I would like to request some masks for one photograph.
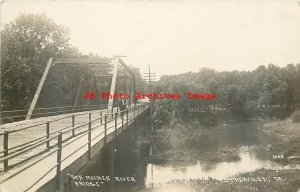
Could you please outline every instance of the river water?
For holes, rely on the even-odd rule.
[[[98,158],[83,169],[79,174],[84,176],[89,175],[108,176],[112,178],[118,177],[110,182],[103,181],[100,187],[85,187],[73,185],[73,191],[104,191],[114,191],[118,192],[131,191],[136,191],[161,186],[173,180],[180,179],[186,180],[203,178],[204,179],[211,178],[220,180],[243,173],[257,170],[262,168],[278,170],[287,169],[300,169],[299,165],[282,163],[277,157],[281,157],[281,153],[287,146],[281,141],[264,133],[257,128],[261,126],[261,122],[243,122],[223,125],[210,128],[208,135],[196,137],[188,138],[159,139],[146,146],[137,143],[137,138],[139,134],[139,125],[129,130],[124,137],[115,141],[106,147],[102,149],[101,153]],[[232,162],[220,162],[216,163],[205,161],[196,161],[196,163],[172,163],[156,164],[146,163],[145,158],[149,155],[162,152],[169,150],[195,150],[213,153],[226,148],[233,148],[238,150],[240,160]],[[163,191],[189,191],[186,189],[166,189]],[[154,188],[150,191],[159,192],[162,190]],[[272,150],[268,150],[268,146],[272,146]],[[123,177],[127,181],[121,181]]]

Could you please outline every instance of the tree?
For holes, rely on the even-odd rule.
[[[286,102],[286,109],[288,113],[292,113],[295,109],[297,97],[297,83],[298,85],[299,87],[299,81],[297,82],[297,76],[296,67],[292,64],[288,64],[283,70],[283,79],[285,82],[285,88],[284,92],[286,93],[286,97],[284,98]],[[298,98],[299,100],[299,97]]]
[[[68,29],[62,26],[55,24],[54,21],[48,18],[44,15],[24,14],[20,14],[15,20],[5,25],[1,33],[2,37],[1,56],[1,83],[1,94],[2,100],[1,107],[6,110],[13,109],[24,109],[28,108],[32,99],[48,60],[51,57],[67,55],[74,55],[78,54],[78,51],[71,47],[69,43]]]
[[[157,84],[156,91],[166,91],[179,93],[184,95],[186,92],[191,91],[197,93],[209,93],[217,95],[217,99],[209,102],[208,101],[186,100],[184,98],[179,101],[176,101],[175,105],[169,109],[176,109],[176,111],[183,111],[183,115],[188,110],[182,110],[189,108],[199,108],[209,110],[208,105],[215,105],[219,107],[219,109],[225,109],[236,117],[245,118],[245,119],[260,116],[271,116],[284,117],[288,116],[300,106],[300,64],[295,65],[291,64],[287,65],[285,68],[281,68],[273,64],[269,64],[266,68],[265,66],[260,66],[253,71],[246,71],[218,72],[206,68],[202,69],[197,73],[192,73],[192,72],[176,75],[163,76]],[[158,103],[161,106],[156,109],[163,109],[162,105]]]

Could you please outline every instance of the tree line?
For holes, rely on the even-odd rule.
[[[154,115],[160,119],[167,117],[175,117],[177,113],[186,112],[191,109],[207,111],[224,110],[242,118],[249,118],[257,116],[273,116],[286,117],[300,107],[300,64],[289,64],[285,67],[279,67],[273,64],[261,66],[252,71],[230,71],[219,72],[204,67],[197,72],[192,72],[176,75],[170,75],[162,76],[160,80],[154,84],[153,91],[157,93],[172,93],[184,95],[190,91],[194,93],[214,94],[218,97],[214,101],[200,100],[189,100],[185,97],[177,101],[163,100],[155,102],[156,111]],[[69,32],[68,28],[57,24],[51,19],[44,15],[34,14],[21,14],[13,21],[5,25],[1,33],[1,110],[28,109],[49,58],[51,57],[58,58],[102,58],[94,54],[84,55],[76,48],[70,44]],[[51,70],[45,83],[36,107],[71,106],[75,104],[74,98],[78,95],[79,85],[82,80],[89,83],[93,82],[93,77],[87,74],[94,72],[86,66],[80,66],[76,68],[71,68],[67,66],[55,66]],[[94,87],[86,83],[82,84],[82,90],[91,90],[105,91],[109,91],[111,78],[96,81]],[[138,68],[130,66],[136,77],[137,91],[144,92],[146,85]],[[116,92],[124,93],[130,83],[130,79],[124,80],[124,73],[120,72],[116,88]],[[99,101],[87,101],[81,98],[76,105],[93,104],[99,104]],[[110,68],[105,67],[104,73],[110,72]],[[84,96],[84,91],[79,93]]]
[[[4,25],[1,34],[1,111],[12,110],[28,109],[32,100],[48,61],[49,57],[60,58],[102,58],[94,54],[83,54],[79,52],[77,48],[71,45],[69,36],[70,30],[64,26],[56,24],[54,21],[43,14],[20,14],[16,19]],[[66,65],[56,65],[51,67],[37,104],[36,108],[71,106],[78,105],[86,105],[101,104],[99,96],[96,100],[87,101],[83,97],[86,91],[98,91],[97,95],[102,91],[109,91],[110,88],[111,78],[102,78],[94,80],[93,69],[83,65],[75,67],[71,67]],[[115,92],[128,90],[126,83],[130,83],[130,78],[127,78],[125,83],[124,76],[125,72],[121,71],[118,75],[118,80]],[[139,69],[131,66],[129,66],[136,75],[137,90],[143,91],[144,85]],[[112,68],[104,65],[101,69],[102,74],[107,74],[111,72]],[[74,99],[79,95],[78,102]]]
[[[181,100],[175,102],[166,100],[155,102],[155,118],[160,122],[166,121],[177,116],[176,113],[183,114],[191,110],[206,111],[225,111],[230,113],[237,117],[244,119],[259,117],[287,117],[294,111],[300,108],[300,64],[289,64],[284,67],[279,67],[273,64],[265,66],[260,66],[252,71],[228,71],[218,72],[214,70],[206,68],[202,68],[197,72],[192,72],[176,75],[170,75],[162,76],[160,80],[155,84],[154,89],[157,92],[169,92],[179,94],[185,94],[190,91],[196,93],[214,94],[218,97],[213,101],[201,100],[189,100],[183,97]]]

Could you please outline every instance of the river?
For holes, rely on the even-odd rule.
[[[100,187],[87,187],[77,186],[72,183],[73,191],[113,191],[118,192],[146,190],[149,189],[154,192],[169,191],[190,191],[186,188],[165,185],[173,180],[210,179],[214,179],[221,180],[226,178],[235,176],[242,173],[254,171],[262,168],[275,170],[294,169],[299,169],[300,166],[295,164],[288,164],[280,161],[282,152],[287,146],[280,140],[266,134],[258,128],[262,122],[240,122],[213,127],[209,128],[209,132],[206,136],[177,138],[170,139],[170,138],[156,140],[147,146],[137,143],[137,139],[140,133],[139,130],[140,125],[136,125],[125,133],[126,134],[109,145],[103,148],[97,159],[89,164],[78,173],[83,176],[90,175],[107,176],[115,179],[108,181],[102,181]],[[226,148],[237,149],[240,160],[229,162],[196,161],[196,163],[164,163],[158,164],[146,163],[145,158],[150,155],[170,150],[191,150],[209,152],[213,153]]]

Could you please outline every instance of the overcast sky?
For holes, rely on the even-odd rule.
[[[33,1],[17,0],[6,0],[1,7],[2,24],[13,20],[20,12],[31,13],[44,13],[57,23],[69,27],[71,34],[71,43],[84,53],[96,53],[101,56],[126,55],[126,63],[141,68],[141,72],[146,72],[148,63],[159,76],[165,74],[176,74],[191,71],[196,71],[205,66],[219,71],[228,70],[254,70],[257,66],[273,63],[279,66],[284,66],[289,63],[300,63],[300,1],[294,0],[221,0],[183,1],[159,0],[147,1],[117,1],[113,2],[107,1],[75,1],[67,0],[63,1],[37,0]]]

